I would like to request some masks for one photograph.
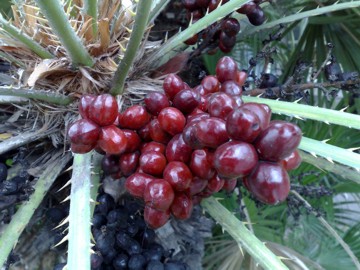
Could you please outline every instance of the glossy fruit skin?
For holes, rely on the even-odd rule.
[[[229,193],[233,192],[236,187],[237,183],[237,179],[228,179],[230,180],[225,180],[224,184],[222,188],[222,190],[227,191],[225,192]]]
[[[225,93],[231,96],[241,96],[242,94],[242,88],[236,82],[231,80],[232,81],[226,81],[221,84],[221,86],[220,91]]]
[[[195,136],[201,144],[201,145],[212,148],[215,148],[229,140],[228,133],[227,135],[226,128],[226,123],[224,120],[217,118],[213,117],[209,117],[211,118],[200,120],[195,126]],[[185,137],[184,140],[185,142]]]
[[[171,135],[162,129],[161,127],[158,119],[153,119],[150,123],[149,133],[152,140],[163,144],[167,144],[171,139]]]
[[[181,135],[185,144],[189,146],[192,149],[200,149],[204,147],[197,138],[196,135],[196,126],[194,125],[189,125],[185,127]]]
[[[100,127],[96,124],[90,120],[86,119],[80,119],[78,120],[72,124],[68,131],[68,135],[70,139],[71,143],[78,144],[89,145],[95,145],[99,137],[100,131]]]
[[[165,211],[160,211],[151,207],[147,205],[146,205],[144,209],[144,219],[145,221],[151,228],[156,229],[161,227],[166,224],[170,217],[170,209],[168,209]]]
[[[164,155],[158,152],[154,151],[145,151],[147,152],[141,154],[139,161],[139,165],[141,170],[145,173],[156,176],[161,176],[166,165],[167,161]]]
[[[209,94],[213,93],[218,92],[220,87],[220,83],[216,76],[209,75],[205,77],[204,77],[202,81],[201,80],[201,84],[203,88],[203,94]]]
[[[115,155],[124,153],[127,147],[127,139],[123,131],[115,126],[113,125],[109,125],[111,126],[102,127],[101,130],[98,141],[98,146],[108,154],[113,154]]]
[[[215,174],[208,182],[208,184],[205,190],[204,192],[203,190],[202,196],[208,197],[208,196],[212,194],[220,191],[223,187],[226,180],[225,180],[217,174]]]
[[[286,158],[292,153],[293,153],[298,146],[301,140],[302,134],[300,128],[294,124],[283,121],[277,121],[272,124],[270,124],[268,128],[261,133],[255,143],[255,147],[259,155],[259,159],[270,161],[279,161]]]
[[[102,161],[101,167],[105,174],[109,175],[115,173],[116,173],[120,170],[119,163],[119,156],[115,155],[105,155]]]
[[[116,119],[118,116],[118,105],[116,100],[112,95],[108,94],[101,94],[103,95],[96,96],[92,103],[90,105],[88,110],[88,114],[89,118],[97,124],[101,126],[107,126],[113,124]]]
[[[168,163],[163,173],[163,177],[167,182],[171,184],[171,185],[175,191],[184,191],[190,187],[191,183],[193,177],[191,172],[187,165],[185,163],[177,161],[173,161]]]
[[[195,10],[200,7],[198,5],[197,3],[197,0],[182,0],[182,4],[184,5],[184,8],[191,11],[191,10]]]
[[[271,118],[271,112],[270,108],[266,105],[257,103],[249,102],[250,103],[245,103],[240,107],[247,109],[251,111],[257,115],[260,121],[260,124],[261,130],[264,130],[269,126]]]
[[[175,135],[182,132],[184,128],[186,123],[186,119],[182,112],[179,110],[173,107],[168,107],[164,109],[159,113],[158,119],[160,127],[166,132],[172,135]]]
[[[137,150],[136,152],[130,153],[125,153],[120,156],[118,164],[119,164],[120,170],[124,176],[129,176],[135,172],[138,166],[139,162],[140,153]]]
[[[264,23],[266,19],[265,13],[264,12],[260,6],[258,6],[251,12],[247,14],[246,14],[248,18],[250,23],[255,26],[258,26]]]
[[[139,105],[133,105],[125,110],[120,116],[119,119],[119,125],[121,128],[132,129],[139,129],[146,125],[150,120],[150,116],[149,114],[143,106]]]
[[[164,80],[163,84],[163,88],[166,94],[171,101],[177,93],[184,89],[185,89],[185,85],[181,78],[178,76],[174,74],[169,74]]]
[[[238,85],[243,86],[245,84],[247,77],[247,73],[244,71],[238,71],[237,74],[235,81]]]
[[[80,114],[82,118],[89,119],[89,108],[91,107],[91,103],[93,102],[96,97],[95,95],[83,95],[80,99],[79,101],[78,108]]]
[[[141,153],[144,153],[148,151],[155,151],[160,153],[165,154],[165,150],[167,146],[161,143],[153,141],[150,142],[146,143],[144,143],[141,147]]]
[[[250,173],[256,165],[258,161],[258,156],[254,147],[250,144],[244,142],[236,141],[231,141],[226,143],[225,143],[217,148],[214,154],[213,166],[217,170],[218,174],[224,177],[229,178],[236,178],[244,176]]]
[[[215,171],[211,164],[209,160],[209,152],[203,149],[198,149],[200,150],[194,150],[191,156],[191,158],[189,166],[190,169],[193,174],[194,175],[202,179],[208,179],[212,178],[215,174]]]
[[[169,100],[165,94],[160,92],[152,92],[148,94],[147,95],[144,100],[145,106],[148,112],[153,115],[156,116],[159,114],[162,109],[170,106],[170,104]]]
[[[244,14],[248,14],[252,12],[253,12],[254,8],[255,10],[257,6],[257,4],[256,4],[252,1],[242,5],[237,11],[239,13]]]
[[[143,198],[145,189],[148,184],[155,179],[153,176],[143,173],[134,173],[126,179],[125,183],[125,187],[128,192],[133,196],[136,197]]]
[[[152,139],[150,135],[150,124],[151,122],[148,123],[144,125],[144,126],[137,130],[137,133],[143,142],[150,142]]]
[[[225,119],[232,110],[237,107],[236,103],[233,98],[229,95],[225,93],[221,92],[219,92],[211,95],[208,102],[207,108],[209,113],[211,117],[215,117],[223,119]]]
[[[79,144],[71,143],[71,150],[73,153],[84,154],[89,152],[94,149],[96,145],[89,145]]]
[[[240,30],[240,23],[234,18],[228,18],[224,20],[221,25],[221,28],[224,33],[229,36],[236,36],[237,34]]]
[[[228,116],[226,120],[226,129],[228,134],[231,139],[247,142],[251,143],[257,138],[261,131],[260,121],[257,115],[251,111],[245,108],[241,107],[232,111]]]
[[[175,218],[182,220],[188,219],[191,216],[193,208],[193,203],[191,198],[184,193],[177,193],[175,197],[170,209],[171,209],[171,212]]]
[[[218,80],[222,83],[229,80],[235,80],[237,73],[238,70],[236,62],[231,58],[227,56],[223,56],[218,62],[216,66],[216,73]]]
[[[302,161],[301,157],[298,151],[299,150],[296,150],[289,155],[289,156],[284,159],[281,160],[280,163],[287,171],[293,170],[299,167]]]
[[[190,160],[191,155],[192,151],[191,147],[189,146],[184,142],[182,134],[176,134],[170,141],[167,145],[166,148],[165,155],[168,162],[174,161],[178,161],[186,163]]]
[[[165,211],[169,209],[174,199],[175,194],[173,189],[171,185],[166,180],[162,179],[156,179],[152,181],[145,187],[144,194],[144,200],[147,206],[149,206],[153,208],[161,211]]]
[[[139,136],[135,131],[126,129],[122,129],[122,130],[124,134],[127,139],[127,146],[125,152],[127,153],[131,153],[135,151],[140,149],[141,141],[140,137]]]
[[[184,89],[177,93],[174,97],[173,102],[173,106],[181,111],[182,113],[187,114],[191,113],[199,104],[200,102],[200,95],[198,92],[188,89]]]
[[[236,42],[236,36],[229,36],[224,32],[222,31],[219,38],[219,48],[224,52],[232,51],[230,50],[235,46]],[[224,50],[222,49],[220,45],[222,45],[224,48]]]
[[[290,190],[290,184],[289,177],[285,169],[280,165],[276,163],[261,161],[249,176],[246,177],[246,181],[248,186],[249,191],[259,200],[267,204],[276,204],[284,201],[287,197]]]
[[[202,179],[198,177],[194,177],[192,180],[192,182],[189,189],[188,190],[189,194],[192,196],[201,192],[206,188],[208,184],[208,180],[206,179]]]

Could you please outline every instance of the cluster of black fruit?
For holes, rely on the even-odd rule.
[[[93,223],[92,231],[95,241],[94,253],[91,258],[91,265],[93,270],[102,269],[111,269],[120,270],[124,269],[137,270],[143,269],[150,270],[160,270],[165,269],[170,270],[181,269],[185,270],[189,268],[187,264],[177,261],[171,259],[173,251],[164,249],[160,244],[156,243],[156,235],[153,229],[149,228],[144,221],[142,210],[143,206],[131,198],[123,198],[121,204],[116,204],[114,200],[110,195],[104,193],[99,195],[97,200],[99,203],[96,207],[92,223]]]
[[[240,29],[240,23],[234,18],[227,17],[219,22],[214,23],[206,29],[190,38],[185,43],[188,45],[193,45],[197,43],[202,39],[207,40],[212,44],[218,44],[219,49],[223,52],[227,53],[230,52],[235,45],[236,41],[236,36]],[[225,4],[229,0],[183,0],[183,5],[187,12],[187,19],[193,23],[205,16],[207,12],[211,12],[216,9],[220,5]],[[237,11],[239,13],[245,14],[249,20],[250,23],[256,26],[261,25],[266,19],[265,15],[262,9],[259,5],[261,1],[255,0],[242,5]]]

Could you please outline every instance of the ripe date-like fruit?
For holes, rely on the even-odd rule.
[[[165,154],[165,150],[167,146],[161,143],[156,142],[154,141],[150,141],[152,142],[144,143],[141,147],[141,153],[144,153],[148,151],[155,151],[160,153]]]
[[[194,150],[191,156],[191,158],[189,166],[191,170],[192,173],[200,178],[205,179],[209,179],[213,177],[215,173],[215,171],[211,164],[209,160],[209,152],[203,149],[198,149],[200,150]]]
[[[162,174],[167,162],[165,157],[162,153],[154,151],[147,151],[143,153],[142,153],[139,160],[139,164],[140,168],[143,172],[151,175],[158,176],[162,175]]]
[[[232,110],[237,107],[235,100],[229,95],[225,93],[221,92],[217,92],[219,93],[213,93],[210,97],[207,106],[208,111],[210,115],[210,116],[219,118],[224,119],[225,119]]]
[[[175,135],[182,132],[185,126],[186,121],[185,117],[181,111],[175,108],[171,107],[167,107],[162,110],[159,114],[158,119],[160,127],[166,132],[172,135]]]
[[[180,161],[186,163],[190,160],[191,155],[192,151],[191,147],[189,146],[184,142],[182,134],[176,134],[170,141],[167,145],[166,148],[165,154],[168,161],[168,162],[173,161]]]
[[[238,82],[232,81],[226,81],[221,84],[221,86],[220,91],[225,93],[231,96],[241,96],[242,94],[242,88],[236,83]]]
[[[152,181],[155,179],[153,176],[143,173],[134,173],[126,179],[125,183],[125,187],[128,192],[133,196],[143,198],[144,194],[145,187]]]
[[[285,169],[280,165],[276,163],[261,161],[249,176],[246,177],[246,182],[248,186],[249,191],[259,200],[265,203],[270,204],[276,204],[285,200],[288,195],[290,188],[290,184],[289,177]]]
[[[126,129],[122,129],[126,138],[127,138],[127,146],[125,152],[127,153],[131,153],[135,151],[140,149],[141,141],[140,137],[139,136],[135,131]]]
[[[185,114],[191,113],[199,104],[200,102],[200,94],[197,92],[190,89],[185,89],[183,90],[182,90],[176,94],[173,100],[173,106],[178,109]]]
[[[171,135],[162,129],[161,127],[158,119],[153,119],[150,123],[149,133],[152,140],[163,144],[167,144],[171,139]]]
[[[229,178],[237,178],[249,174],[258,162],[258,157],[256,151],[252,145],[248,143],[237,141],[230,141],[219,146],[214,153],[214,157],[213,166],[217,170],[218,174],[224,177]]]
[[[125,110],[124,112],[120,114],[119,119],[119,124],[121,128],[134,129],[139,129],[146,125],[150,120],[150,116],[149,114],[143,106],[139,105],[133,105]]]
[[[163,179],[156,179],[152,181],[145,187],[144,194],[144,200],[147,206],[149,206],[153,208],[161,211],[165,211],[169,209],[174,199],[174,191],[170,183]]]
[[[105,126],[113,124],[116,119],[118,116],[118,105],[116,100],[112,95],[108,94],[101,94],[103,95],[96,96],[93,101],[90,105],[89,108],[85,108],[85,115],[87,110],[88,112],[89,119],[90,119],[96,123],[101,126]]]
[[[250,23],[255,26],[258,26],[264,23],[266,19],[265,13],[264,12],[260,6],[256,6],[256,8],[251,11],[252,12],[246,14],[248,18]]]
[[[221,28],[224,33],[229,36],[236,36],[239,31],[240,31],[240,23],[234,18],[228,18],[222,21]]]
[[[226,120],[226,129],[230,138],[237,140],[251,143],[255,140],[260,133],[261,132],[260,121],[257,115],[251,111],[245,108],[241,107],[240,108],[234,109],[228,116]]]
[[[100,127],[96,124],[90,120],[86,119],[79,119],[71,125],[70,129],[68,131],[68,135],[70,139],[71,143],[78,144],[89,145],[95,145],[99,137],[100,131]]]
[[[260,121],[260,125],[261,129],[262,130],[266,129],[269,125],[271,118],[271,111],[268,105],[250,102],[249,103],[245,103],[240,107],[247,109],[251,111],[257,115]]]
[[[279,161],[286,158],[292,153],[293,153],[298,146],[301,140],[302,135],[301,130],[297,125],[283,121],[277,121],[271,124],[260,134],[255,143],[255,147],[259,155],[259,159],[270,161]]]
[[[213,117],[209,117],[211,118],[200,120],[195,126],[195,135],[196,139],[200,142],[201,145],[208,147],[215,148],[229,140],[229,137],[226,131],[226,128],[225,121],[221,119]],[[185,137],[184,140],[186,142]]]
[[[203,94],[209,94],[213,93],[218,92],[220,87],[220,83],[216,76],[210,75],[207,76],[202,79],[201,84],[203,88]]]
[[[152,228],[154,229],[159,228],[166,224],[170,217],[170,209],[164,210],[166,211],[161,211],[153,208],[148,205],[146,205],[144,209],[144,219],[147,224]]]
[[[177,93],[184,89],[185,89],[186,86],[180,77],[174,74],[169,74],[164,80],[163,84],[163,88],[166,94],[171,101]]]
[[[189,188],[190,185],[193,177],[191,172],[187,165],[185,163],[177,161],[171,161],[173,162],[169,162],[164,170],[163,174],[163,178],[177,191],[183,191]]]
[[[236,78],[237,72],[238,70],[236,62],[230,57],[226,56],[224,56],[217,62],[216,69],[216,73],[218,80],[222,83],[228,80],[235,80]]]
[[[124,153],[127,147],[127,139],[123,131],[115,126],[113,125],[109,125],[111,126],[102,127],[98,141],[98,146],[104,151],[108,154],[120,154]]]
[[[190,195],[192,196],[201,192],[206,188],[208,184],[208,180],[206,179],[202,179],[198,177],[194,177],[190,186],[189,191]]]
[[[208,182],[208,184],[205,190],[202,194],[205,197],[207,197],[212,194],[220,191],[222,188],[226,180],[225,180],[222,178],[217,174],[215,174]]]
[[[193,208],[193,204],[192,200],[189,196],[184,193],[180,193],[176,194],[173,202],[171,206],[171,212],[175,218],[182,220],[188,219],[191,216]]]
[[[237,74],[235,81],[238,85],[243,86],[245,84],[247,77],[247,73],[244,71],[238,71]]]
[[[152,92],[148,94],[147,95],[144,100],[147,111],[153,115],[156,116],[159,114],[162,109],[170,106],[170,104],[169,100],[165,94],[160,92]]]
[[[227,191],[225,192],[229,193],[233,192],[237,184],[237,179],[228,179],[230,180],[225,180],[224,184],[222,188],[222,190]]]
[[[137,167],[138,167],[140,154],[137,150],[136,152],[130,153],[125,153],[120,156],[119,160],[118,164],[119,163],[120,170],[124,176],[129,176],[136,171]]]
[[[299,150],[296,150],[289,155],[289,156],[284,159],[283,158],[280,162],[280,164],[288,171],[298,168],[300,165],[302,160],[300,155],[298,151]]]
[[[93,148],[94,150],[95,145],[89,145],[79,144],[71,143],[71,151],[74,153],[82,154],[90,152]]]
[[[82,118],[89,119],[89,109],[92,102],[93,102],[96,97],[95,95],[84,95],[80,98],[78,106],[79,112],[82,117]]]

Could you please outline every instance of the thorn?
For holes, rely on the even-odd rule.
[[[294,115],[294,117],[300,120],[304,120],[305,119],[297,115]]]
[[[298,99],[293,102],[296,103],[296,104],[303,99],[302,97]]]
[[[334,164],[333,160],[329,157],[325,157],[325,159],[327,159],[330,163]]]
[[[244,252],[241,246],[240,245],[239,243],[238,245],[239,249],[243,257],[244,257]]]
[[[264,94],[262,93],[258,95],[255,97],[259,98]]]
[[[51,248],[54,248],[60,245],[68,240],[68,235],[66,235],[61,241]]]
[[[121,45],[123,44],[119,43],[120,48],[122,52],[125,52],[126,50],[126,48]]]
[[[355,151],[360,149],[360,147],[356,147],[354,148],[348,148],[347,150],[351,152]]]
[[[339,110],[342,112],[343,112],[350,106],[347,106],[342,109]]]
[[[125,27],[126,31],[130,33],[130,35],[133,31],[133,30],[127,27]]]
[[[65,172],[69,171],[73,169],[73,168],[72,164],[69,168],[64,171]]]
[[[90,254],[96,254],[95,251],[93,251],[90,247]]]
[[[219,201],[217,202],[224,200],[224,198],[219,197],[215,197],[215,200]]]
[[[64,219],[61,223],[54,228],[52,229],[54,230],[61,227],[67,223],[69,222],[69,215],[68,217]]]
[[[71,178],[69,181],[65,183],[65,185],[55,192],[58,193],[59,192],[71,184]]]
[[[317,158],[317,154],[316,156],[315,152],[310,152],[310,154],[314,156],[316,158]]]
[[[331,124],[327,121],[324,121],[325,124],[329,125]]]
[[[221,227],[223,235],[225,233],[225,229],[222,227]]]
[[[127,9],[127,10],[130,14],[131,16],[135,17],[136,16],[136,12],[132,11],[131,9]]]
[[[205,215],[206,213],[206,212],[203,208],[202,210],[202,214]]]
[[[189,22],[189,26],[188,26],[189,28],[192,24],[193,20],[193,13],[191,13],[191,17]]]
[[[59,203],[63,203],[70,200],[70,196],[67,197],[62,201]]]
[[[330,137],[329,139],[325,139],[320,142],[326,143],[330,140],[332,139]]]
[[[90,203],[96,203],[94,204],[98,205],[101,204],[96,201],[90,198]]]

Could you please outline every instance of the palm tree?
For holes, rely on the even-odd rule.
[[[360,70],[357,52],[359,44],[360,1],[314,1],[306,0],[288,1],[281,0],[262,4],[268,17],[267,22],[258,27],[250,26],[244,15],[232,14],[241,21],[242,30],[237,37],[238,42],[231,54],[242,68],[253,71],[254,79],[249,85],[245,100],[268,104],[279,118],[298,123],[305,134],[299,147],[304,163],[292,175],[294,185],[287,204],[272,206],[256,205],[246,192],[242,199],[243,215],[232,214],[238,207],[238,196],[225,197],[221,195],[204,200],[202,206],[227,233],[215,230],[213,238],[209,239],[204,266],[210,269],[252,269],[259,265],[265,269],[340,269],[360,269],[360,247],[357,238],[359,223],[358,215],[359,191],[360,157],[355,148],[359,145],[358,131],[360,127],[358,88],[359,82],[355,74],[345,73]],[[90,222],[100,178],[100,166],[101,156],[95,153],[71,155],[66,136],[67,126],[78,118],[77,101],[84,94],[96,94],[108,92],[115,96],[122,108],[142,101],[147,92],[161,89],[162,78],[150,78],[151,72],[186,48],[182,43],[209,25],[237,9],[247,1],[243,0],[231,0],[164,42],[151,42],[147,38],[155,19],[170,0],[139,1],[91,0],[56,1],[34,0],[13,0],[12,17],[8,19],[5,11],[0,17],[0,58],[12,64],[11,76],[6,77],[6,85],[0,86],[0,102],[9,105],[4,120],[16,124],[4,126],[6,133],[0,145],[0,155],[27,144],[42,154],[34,175],[37,180],[29,200],[22,203],[0,237],[0,266],[4,263],[21,234],[52,185],[72,161],[72,179],[66,185],[71,184],[69,217],[61,224],[68,224],[68,234],[63,240],[68,240],[68,269],[90,269],[89,251],[91,247]],[[269,90],[259,88],[262,73],[272,73],[279,77],[279,84]],[[330,62],[340,63],[342,79],[331,79],[322,72]],[[214,71],[215,63],[223,55],[218,53],[212,56],[202,56],[209,72]],[[282,101],[258,97],[259,94],[280,97]],[[300,206],[301,215],[291,214]],[[256,60],[257,65],[249,66],[250,59]]]

